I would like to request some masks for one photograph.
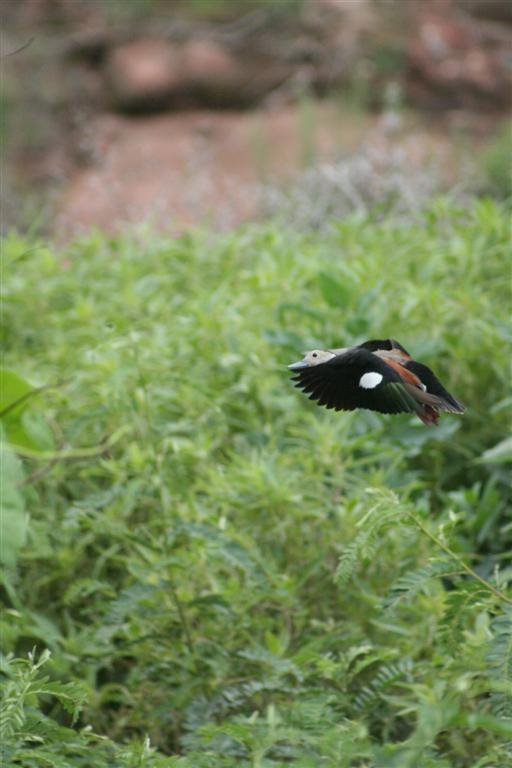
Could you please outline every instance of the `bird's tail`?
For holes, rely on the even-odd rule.
[[[425,404],[421,410],[416,411],[417,415],[424,424],[428,426],[438,425],[439,419],[439,414],[437,410],[433,407],[429,405]]]

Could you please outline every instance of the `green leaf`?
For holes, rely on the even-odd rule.
[[[392,586],[390,591],[383,602],[383,606],[384,610],[394,607],[400,601],[410,600],[419,592],[425,589],[432,579],[452,574],[458,570],[452,561],[446,560],[433,559],[426,566],[419,569],[410,571],[398,578]]]
[[[504,613],[494,618],[491,626],[493,637],[489,644],[487,656],[491,677],[502,683],[512,684],[512,608],[507,608]],[[491,707],[493,714],[498,715],[512,714],[512,702],[506,692],[494,692],[491,697]]]
[[[491,448],[485,451],[481,456],[479,460],[482,463],[490,463],[495,464],[511,462],[512,460],[512,437],[507,437]]]
[[[57,697],[66,711],[71,714],[74,722],[81,710],[87,698],[87,689],[84,683],[78,682],[70,682],[66,683],[56,682],[45,682],[41,686],[38,692],[42,694],[51,695]]]
[[[16,373],[7,369],[0,368],[0,418],[5,419],[9,413],[24,407],[30,393],[35,391],[34,387]]]
[[[18,487],[23,478],[23,473],[21,463],[19,459],[4,441],[0,440],[0,561],[9,566],[14,566],[20,549],[25,543],[28,527],[28,515],[25,510],[25,503],[24,498]]]
[[[346,305],[350,298],[350,290],[348,289],[341,283],[326,272],[320,272],[317,276],[319,287],[322,295],[327,304],[332,307],[340,307]]]
[[[31,451],[50,450],[54,447],[51,432],[41,416],[28,409],[32,399],[41,389],[33,387],[15,372],[5,369],[0,369],[0,418],[5,430],[7,440],[16,450],[16,447],[27,449]]]

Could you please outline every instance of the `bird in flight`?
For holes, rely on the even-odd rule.
[[[391,414],[407,412],[416,414],[425,425],[437,425],[441,411],[459,414],[464,413],[465,407],[443,387],[433,372],[425,365],[413,359],[403,346],[393,339],[367,341],[355,347],[326,350],[318,349],[306,352],[302,360],[287,366],[294,374],[292,379],[296,386],[308,394],[310,399],[329,409],[350,411],[360,408]]]

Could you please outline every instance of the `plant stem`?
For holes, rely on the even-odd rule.
[[[169,578],[168,582],[170,589],[182,626],[187,646],[190,654],[194,656],[194,646],[187,618],[173,582]]]
[[[406,514],[411,518],[424,534],[448,555],[460,564],[461,568],[484,586],[488,590],[501,600],[512,605],[512,600],[480,575],[464,562],[465,561],[426,528],[427,527],[411,512],[406,510]]]
[[[86,448],[72,449],[64,449],[60,451],[35,451],[25,447],[14,444],[9,444],[13,451],[24,458],[51,462],[68,460],[81,460],[95,457],[107,453],[114,444],[129,431],[129,427],[126,426],[119,429],[111,435],[103,439],[98,445]]]

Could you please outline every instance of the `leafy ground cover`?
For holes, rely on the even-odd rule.
[[[174,240],[142,231],[113,239],[97,234],[69,245],[64,252],[12,235],[4,242],[2,425],[3,518],[2,707],[0,722],[4,766],[203,768],[216,766],[366,768],[505,768],[512,759],[512,527],[507,470],[510,449],[508,211],[493,202],[479,201],[464,209],[439,199],[410,222],[351,217],[320,234],[298,234],[272,223],[226,235],[190,234]],[[391,334],[434,369],[469,409],[464,417],[444,416],[439,427],[428,429],[411,416],[384,417],[367,412],[332,414],[308,402],[289,382],[286,364],[314,345],[340,346]]]

